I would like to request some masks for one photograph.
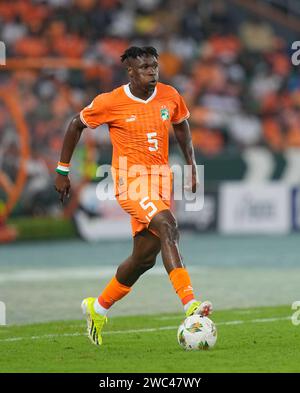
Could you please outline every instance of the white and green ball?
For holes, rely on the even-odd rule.
[[[199,315],[193,315],[186,318],[179,327],[177,334],[178,343],[186,350],[206,350],[212,348],[216,344],[217,338],[217,330],[215,324],[207,317],[203,317]]]

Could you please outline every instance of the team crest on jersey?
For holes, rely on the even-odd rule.
[[[169,112],[168,108],[164,107],[163,106],[160,110],[160,113],[162,120],[168,120],[169,118]]]

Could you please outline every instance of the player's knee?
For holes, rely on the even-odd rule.
[[[168,241],[174,243],[178,242],[179,238],[179,232],[177,223],[174,217],[173,219],[163,220],[160,226],[160,232],[161,238],[165,238]]]
[[[170,242],[177,242],[179,239],[179,232],[177,222],[175,218],[169,210],[166,210],[156,215],[153,219],[150,224],[150,228],[154,229],[155,231],[159,233],[159,236],[161,240],[166,240]]]
[[[149,270],[155,266],[156,260],[156,255],[150,255],[142,261],[141,266],[142,270],[145,271]]]
[[[159,249],[154,248],[156,249],[147,250],[143,250],[137,253],[133,253],[133,257],[138,268],[142,273],[150,269],[155,265],[156,261],[157,254],[159,253]]]

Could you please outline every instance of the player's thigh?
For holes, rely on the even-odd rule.
[[[142,182],[145,187],[139,187],[139,193],[133,193],[129,187],[128,191],[117,196],[117,200],[122,209],[128,213],[131,217],[132,234],[134,236],[146,228],[148,229],[149,224],[154,217],[162,211],[170,209],[170,199],[168,194],[164,195],[163,190],[163,185],[153,183],[150,178],[143,178]],[[152,233],[158,237],[159,237],[159,233],[153,229],[149,228]],[[170,181],[165,188],[170,188]]]

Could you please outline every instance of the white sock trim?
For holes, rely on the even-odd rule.
[[[187,303],[184,305],[184,311],[186,312],[191,305],[193,303],[197,300],[193,299],[191,300]]]
[[[96,298],[94,304],[94,308],[95,312],[101,315],[107,316],[106,315],[109,309],[104,308],[104,307],[99,304],[98,298]]]

